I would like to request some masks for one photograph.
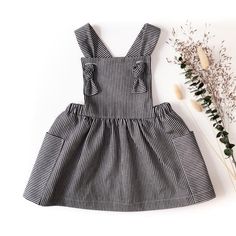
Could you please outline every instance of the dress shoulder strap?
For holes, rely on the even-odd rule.
[[[105,58],[112,57],[112,56],[104,44],[95,31],[89,23],[88,23],[83,26],[75,30],[74,32],[76,36],[76,38],[81,50],[83,53],[85,57],[92,57]]]
[[[151,55],[155,47],[160,36],[161,30],[159,27],[146,23],[141,30],[130,49],[127,54],[127,57],[129,57],[144,56]]]

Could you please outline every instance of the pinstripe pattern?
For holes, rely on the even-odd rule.
[[[53,167],[58,156],[63,145],[64,141],[62,138],[52,135],[47,132],[45,135],[43,142],[40,149],[39,154],[36,161],[31,174],[31,177],[26,187],[25,193],[25,197],[31,199],[36,203],[39,204],[44,190],[45,185],[47,182]]]
[[[161,30],[157,27],[150,24],[146,23],[141,30],[133,44],[127,54],[127,57],[131,57],[142,56],[151,55],[155,47],[160,35]]]
[[[150,57],[159,37],[160,29],[149,24],[145,24],[126,57],[112,57],[90,25],[87,24],[75,31],[78,42],[85,56],[81,60],[83,69],[85,64],[89,63],[89,69],[84,70],[84,88],[85,104],[71,103],[58,115],[46,134],[24,193],[26,199],[43,206],[57,205],[100,210],[123,211],[136,211],[160,209],[185,206],[209,200],[216,196],[202,155],[193,131],[189,130],[183,119],[174,111],[170,103],[166,102],[153,106],[151,92],[151,76]],[[143,63],[136,67],[138,61]]]
[[[208,185],[210,180],[207,176],[207,171],[206,166],[198,146],[196,140],[195,136],[193,132],[190,132],[185,135],[175,138],[171,139],[173,141],[178,155],[181,160],[183,169],[185,173],[188,177],[188,180],[189,186],[193,195],[197,202],[198,198],[198,194],[206,192],[206,189],[213,191],[213,187]],[[195,177],[198,176],[198,178]]]
[[[95,68],[94,64],[90,63],[85,63],[83,70],[84,82],[84,94],[88,96],[91,96],[97,94],[99,92],[94,80]]]
[[[144,79],[145,65],[146,64],[142,61],[139,61],[133,66],[132,71],[133,75],[135,79],[133,81],[132,93],[142,93],[147,91],[147,90]]]
[[[82,52],[83,52],[84,56],[89,58],[92,57],[103,58],[107,58],[112,57],[111,53],[110,53],[93,28],[89,23],[88,23],[81,27],[79,28],[74,31],[76,36],[77,40]]]

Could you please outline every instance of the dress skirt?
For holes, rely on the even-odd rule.
[[[198,203],[215,198],[215,193],[202,155],[193,131],[189,129],[181,117],[175,112],[170,103],[166,102],[152,107],[153,114],[149,118],[141,119],[111,118],[99,118],[86,115],[83,104],[70,103],[57,117],[45,135],[27,185],[24,192],[24,197],[30,201],[43,206],[57,205],[89,209],[119,211],[138,211],[180,207]]]

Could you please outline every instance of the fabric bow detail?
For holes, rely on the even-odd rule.
[[[95,69],[95,65],[90,63],[88,63],[84,65],[84,68],[83,73],[85,81],[84,88],[84,94],[88,96],[91,96],[97,94],[99,92],[97,86],[94,81]]]
[[[133,85],[131,93],[143,93],[147,91],[147,89],[144,80],[143,81],[144,77],[143,78],[145,67],[145,63],[142,61],[138,62],[136,62],[132,69],[132,73],[134,77]]]

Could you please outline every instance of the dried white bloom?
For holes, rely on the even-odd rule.
[[[197,111],[200,112],[202,112],[203,109],[200,103],[192,99],[191,102],[192,107]]]
[[[176,98],[180,100],[184,99],[184,96],[182,90],[180,86],[176,84],[174,84],[173,88]]]
[[[172,59],[167,59],[168,63],[180,64],[179,58],[181,57],[183,62],[187,65],[191,65],[192,73],[191,71],[192,76],[198,76],[198,80],[204,83],[204,87],[212,98],[212,102],[219,113],[223,123],[228,122],[236,122],[236,76],[232,69],[232,57],[226,54],[227,49],[224,44],[224,40],[222,40],[221,45],[213,46],[210,47],[211,43],[210,42],[215,36],[208,29],[209,26],[207,24],[203,34],[195,34],[200,31],[192,27],[191,22],[186,22],[180,29],[173,29],[170,37],[167,41],[168,44],[173,47],[177,55]],[[199,39],[198,35],[203,35],[203,37]]]
[[[197,54],[198,54],[201,66],[204,70],[208,69],[209,65],[209,61],[207,56],[205,52],[204,51],[201,46],[198,46],[197,49]]]

